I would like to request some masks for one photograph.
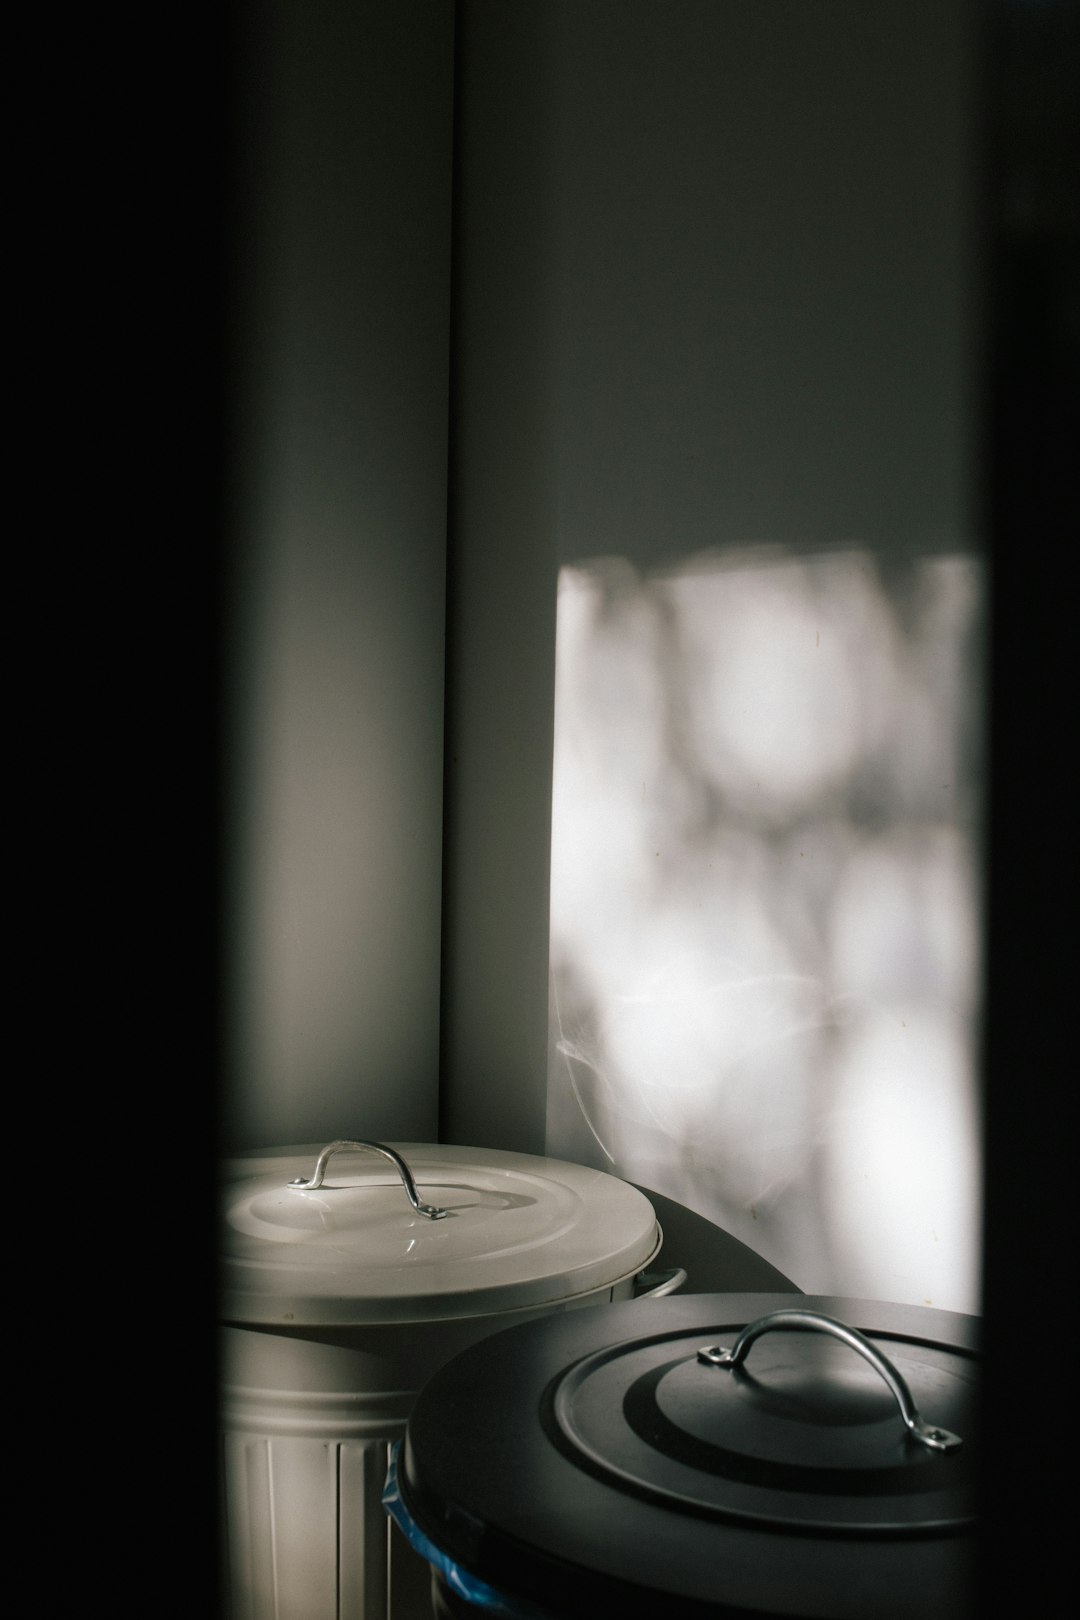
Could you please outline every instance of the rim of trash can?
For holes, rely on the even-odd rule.
[[[663,1239],[652,1205],[637,1188],[605,1172],[547,1157],[448,1144],[394,1143],[384,1146],[406,1159],[422,1202],[441,1213],[433,1220],[412,1205],[394,1164],[376,1153],[342,1150],[329,1161],[317,1189],[289,1184],[309,1179],[325,1144],[304,1144],[234,1155],[222,1166],[220,1312],[225,1322],[276,1327],[439,1321],[557,1304],[620,1285],[653,1262]]]

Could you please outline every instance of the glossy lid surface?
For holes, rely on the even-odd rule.
[[[553,1304],[618,1282],[643,1269],[659,1249],[660,1237],[653,1209],[644,1195],[618,1179],[585,1167],[537,1156],[442,1145],[388,1143],[407,1161],[422,1200],[447,1212],[434,1221],[413,1209],[397,1171],[387,1159],[366,1151],[340,1151],[329,1161],[322,1186],[313,1191],[288,1186],[297,1177],[309,1178],[322,1144],[281,1148],[233,1158],[225,1164],[222,1200],[222,1313],[225,1320],[242,1323],[314,1325],[439,1320]]]

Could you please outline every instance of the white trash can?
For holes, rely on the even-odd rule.
[[[233,1158],[224,1167],[221,1286],[223,1475],[229,1620],[411,1620],[416,1613],[416,1558],[381,1509],[389,1445],[401,1437],[417,1391],[445,1361],[488,1333],[544,1313],[634,1297],[636,1280],[658,1253],[663,1239],[649,1200],[629,1184],[593,1169],[541,1157],[452,1145],[343,1143],[279,1148]],[[670,1292],[684,1277],[677,1272],[652,1292]]]

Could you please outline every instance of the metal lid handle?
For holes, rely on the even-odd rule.
[[[316,1190],[322,1186],[327,1162],[333,1153],[340,1150],[367,1149],[381,1154],[390,1160],[398,1171],[411,1204],[417,1212],[433,1220],[444,1218],[449,1211],[425,1203],[420,1200],[414,1179],[404,1159],[392,1148],[374,1141],[341,1139],[328,1144],[319,1155],[311,1178],[296,1177],[287,1184],[289,1188],[296,1190]]]
[[[703,1347],[698,1352],[698,1360],[732,1371],[741,1365],[754,1341],[763,1334],[774,1329],[808,1329],[827,1333],[843,1341],[865,1358],[886,1382],[896,1398],[901,1418],[913,1438],[930,1450],[943,1452],[957,1449],[963,1443],[959,1436],[923,1421],[907,1383],[897,1369],[867,1337],[840,1321],[820,1313],[785,1308],[768,1314],[745,1326],[731,1350],[718,1346]]]
[[[685,1268],[678,1267],[662,1273],[640,1273],[635,1279],[633,1298],[638,1299],[654,1299],[664,1297],[678,1290],[689,1279]]]

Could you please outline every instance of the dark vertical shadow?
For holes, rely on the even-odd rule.
[[[1020,1594],[1027,1613],[1052,1612],[1060,1605],[1066,1559],[1073,1560],[1071,1440],[1059,1313],[1072,1307],[1076,1220],[1074,1130],[1065,1129],[1065,1114],[1076,1083],[1075,887],[1077,820],[1069,769],[1075,749],[1075,599],[1069,569],[1080,530],[1076,497],[1075,414],[1080,394],[1080,237],[1075,160],[1080,147],[1080,12],[1066,0],[1000,0],[989,9],[985,46],[986,144],[985,234],[992,294],[982,478],[993,566],[987,1006],[984,1037],[986,1179],[984,1305],[987,1346],[983,1421],[992,1464],[984,1482],[979,1613]]]
[[[439,1127],[441,1139],[544,1151],[551,753],[555,599],[555,527],[551,489],[549,164],[552,103],[550,43],[559,8],[465,0],[456,11],[449,485],[445,694],[442,966]]]

